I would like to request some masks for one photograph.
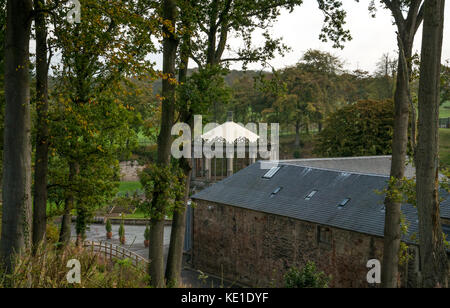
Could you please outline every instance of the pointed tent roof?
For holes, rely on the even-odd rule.
[[[242,126],[236,123],[230,121],[213,129],[206,133],[201,136],[205,141],[213,141],[217,139],[224,139],[228,143],[233,143],[240,139],[246,139],[250,142],[257,142],[260,137],[256,134]]]

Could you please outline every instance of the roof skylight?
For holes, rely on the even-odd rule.
[[[278,187],[271,195],[271,197],[275,196],[284,188],[282,187]]]
[[[282,167],[273,167],[275,168],[271,168],[263,177],[265,179],[272,179],[278,172],[281,168]]]
[[[318,190],[314,190],[310,192],[305,198],[305,200],[310,201],[318,192]]]
[[[352,200],[349,198],[347,198],[343,200],[338,206],[339,209],[341,209],[347,206],[347,204]]]

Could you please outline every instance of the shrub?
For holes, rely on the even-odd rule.
[[[52,243],[54,244],[58,242],[59,240],[59,230],[58,226],[52,223],[48,223],[46,227],[46,239],[48,243]]]
[[[105,228],[108,233],[112,232],[112,226],[110,221],[109,218],[106,222],[106,226]]]
[[[314,152],[320,156],[329,157],[373,156],[374,155],[388,155],[392,153],[392,141],[394,121],[394,105],[392,101],[377,101],[365,100],[352,105],[346,106],[332,114],[324,121],[324,128],[318,136],[318,142]]]
[[[328,288],[330,278],[323,273],[324,272],[319,272],[314,262],[308,262],[302,270],[295,268],[291,268],[284,278],[285,280],[285,288]]]
[[[147,225],[144,233],[144,237],[146,241],[149,241],[150,239],[150,229],[148,225]]]
[[[185,176],[180,167],[174,165],[166,166],[161,166],[154,164],[150,164],[147,168],[140,173],[140,181],[145,192],[146,199],[137,203],[137,206],[139,210],[152,219],[163,220],[166,216],[183,207],[184,207],[184,184]]]
[[[125,233],[124,220],[122,219],[119,229],[119,237],[121,238],[125,236]]]

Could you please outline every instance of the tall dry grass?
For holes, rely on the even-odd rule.
[[[100,256],[82,248],[71,246],[63,250],[57,249],[55,245],[46,245],[38,248],[35,254],[27,252],[15,258],[13,273],[7,274],[0,269],[0,288],[143,288],[149,286],[149,278],[144,268],[135,268],[129,260],[106,260]],[[70,284],[67,279],[67,275],[71,268],[67,268],[68,260],[77,259],[81,265],[81,284]]]

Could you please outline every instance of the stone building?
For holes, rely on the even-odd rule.
[[[372,259],[382,260],[385,208],[383,204],[384,197],[380,192],[387,186],[390,157],[322,160],[307,160],[283,162],[271,170],[265,170],[257,163],[191,197],[196,205],[193,211],[191,240],[192,244],[192,264],[197,269],[247,286],[260,287],[283,286],[283,276],[290,267],[302,267],[307,261],[314,261],[319,269],[332,276],[331,287],[367,287],[367,262]],[[415,257],[402,270],[401,278],[403,286],[413,286],[420,271],[418,250],[414,238],[418,231],[417,209],[410,205],[403,205],[402,210],[409,227],[403,241],[409,244],[410,253]],[[444,232],[450,235],[450,198],[446,195],[446,200],[441,204]],[[408,169],[407,174],[413,174],[414,170]]]

